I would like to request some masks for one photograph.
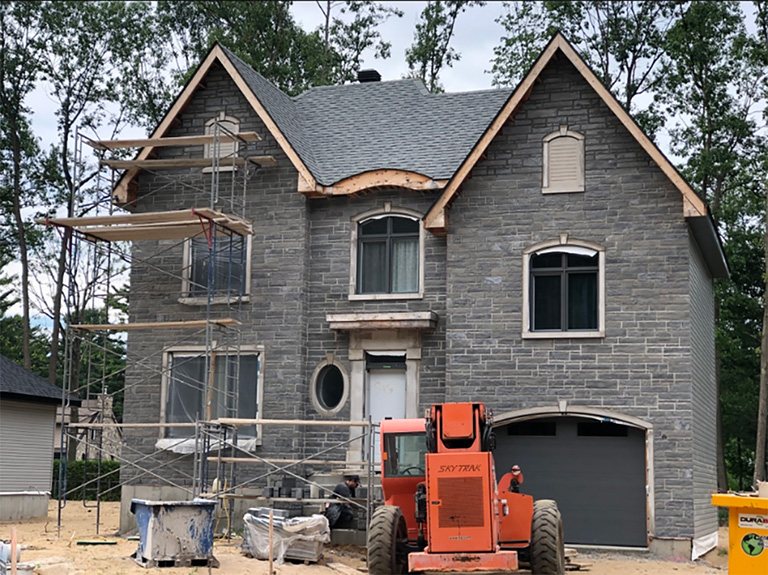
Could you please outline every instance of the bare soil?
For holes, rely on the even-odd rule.
[[[47,518],[10,522],[0,522],[0,539],[10,541],[12,527],[16,527],[18,542],[22,547],[21,562],[35,564],[35,575],[201,575],[209,571],[208,567],[160,568],[145,568],[137,564],[130,556],[137,548],[137,542],[116,536],[119,518],[119,503],[101,503],[99,534],[104,540],[115,541],[116,545],[77,545],[78,541],[96,538],[96,509],[84,507],[81,502],[68,502],[63,510],[60,535],[57,528],[57,501],[51,501]],[[651,560],[643,556],[631,556],[614,553],[579,552],[573,561],[584,566],[574,573],[587,573],[591,575],[676,575],[727,574],[727,528],[721,528],[719,546],[697,562],[684,561],[676,562]],[[276,575],[358,575],[366,572],[364,550],[351,547],[326,547],[324,558],[317,564],[287,563],[273,566]],[[241,554],[238,538],[231,541],[217,541],[214,546],[214,556],[220,561],[220,567],[210,573],[231,574],[268,575],[268,562],[247,558]],[[530,572],[520,569],[521,574]]]

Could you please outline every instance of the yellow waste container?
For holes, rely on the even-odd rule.
[[[729,507],[729,575],[759,575],[768,574],[768,498],[744,496],[732,494],[713,494],[712,499],[712,504],[721,507]]]

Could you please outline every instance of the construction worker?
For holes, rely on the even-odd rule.
[[[513,464],[510,471],[502,476],[498,484],[498,490],[518,493],[520,492],[520,486],[523,482],[523,475],[518,464]]]
[[[354,514],[348,502],[344,501],[343,502],[331,503],[325,511],[325,515],[329,522],[329,528],[346,526],[354,520]],[[355,490],[359,486],[360,480],[358,475],[354,474],[346,476],[344,481],[337,484],[334,489],[331,498],[336,499],[340,497],[351,499],[355,497]]]

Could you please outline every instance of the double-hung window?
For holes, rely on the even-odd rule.
[[[364,297],[414,297],[421,295],[423,278],[422,249],[423,235],[421,220],[418,216],[401,213],[383,213],[361,218],[355,222],[355,235],[353,257],[353,296]]]
[[[543,245],[525,252],[524,266],[527,282],[524,298],[526,313],[524,336],[533,337],[589,337],[602,336],[604,332],[604,251],[598,246],[572,243],[563,245],[556,241],[556,245]]]
[[[167,369],[165,395],[165,423],[192,423],[199,420],[212,420],[222,417],[234,417],[248,419],[258,419],[261,393],[261,354],[256,351],[242,351],[238,354],[213,353],[208,355],[200,351],[170,351],[166,353]],[[180,438],[194,436],[194,427],[167,427],[165,437]],[[240,437],[255,437],[256,431],[255,426],[237,428]]]
[[[185,281],[182,289],[184,298],[205,298],[209,296],[216,298],[230,298],[248,295],[249,287],[250,236],[213,237],[210,246],[208,239],[201,237],[192,238],[186,243],[185,262]]]

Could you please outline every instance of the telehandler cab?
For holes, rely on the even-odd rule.
[[[385,419],[380,423],[381,479],[385,503],[373,513],[368,531],[368,570],[371,575],[383,575],[421,571],[510,571],[518,568],[518,559],[529,564],[534,575],[561,575],[564,571],[564,553],[562,519],[555,502],[550,500],[533,501],[530,495],[498,491],[492,454],[495,444],[491,414],[482,403],[446,403],[433,405],[427,410],[425,419]]]

